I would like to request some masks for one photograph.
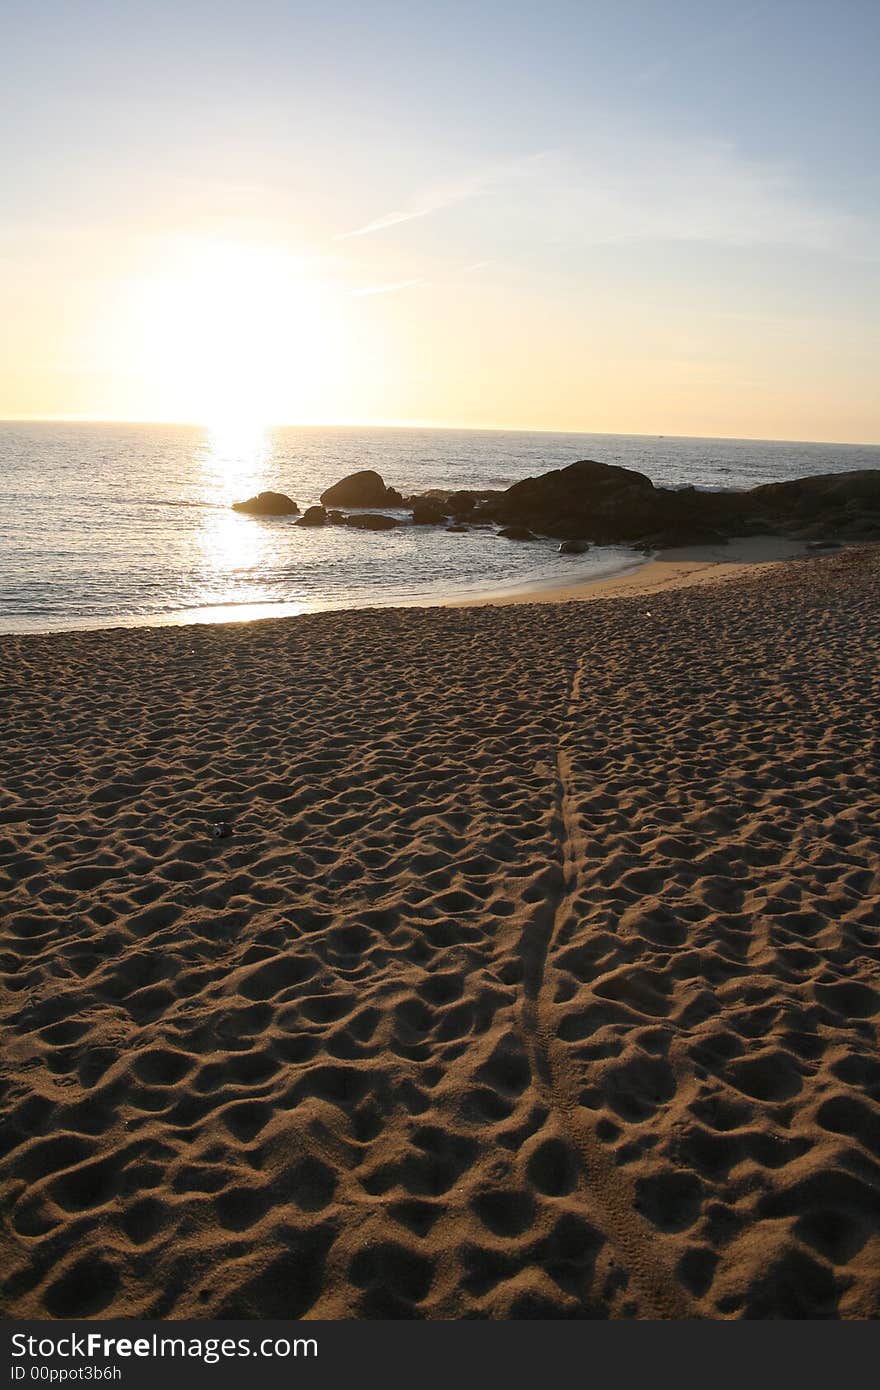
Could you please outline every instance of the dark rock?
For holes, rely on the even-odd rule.
[[[262,516],[275,516],[296,515],[299,511],[298,504],[285,494],[271,491],[264,491],[246,500],[232,504],[232,509],[241,513]]]
[[[840,540],[858,541],[880,540],[880,514],[867,514],[833,526],[837,536]]]
[[[321,526],[325,524],[327,520],[327,514],[323,506],[310,506],[306,510],[302,517],[295,523],[298,526]]]
[[[584,459],[567,467],[513,484],[490,506],[495,519],[505,525],[525,526],[559,538],[574,539],[589,535],[594,539],[605,539],[608,531],[629,530],[634,538],[649,529],[657,530],[657,523],[647,525],[641,520],[652,516],[655,488],[645,475],[615,466]]]
[[[533,541],[537,539],[534,533],[527,527],[519,525],[514,525],[505,527],[498,532],[498,535],[503,538],[514,541],[523,542]]]
[[[439,525],[445,522],[449,514],[447,507],[442,502],[427,498],[416,498],[413,504],[412,515],[413,525]]]
[[[558,553],[577,555],[585,553],[589,548],[588,542],[580,539],[563,540],[558,547]]]
[[[880,533],[880,470],[862,470],[765,485],[745,491],[712,491],[658,488],[642,473],[590,460],[582,461],[518,483],[484,502],[478,512],[503,526],[520,526],[564,540],[586,537],[595,542],[636,542],[665,546],[716,543],[729,537],[772,533],[793,534],[821,523],[826,535],[844,539],[868,539]]]
[[[456,520],[467,517],[473,513],[477,503],[477,499],[474,493],[468,490],[460,490],[449,494],[448,503]]]
[[[387,530],[397,527],[400,523],[397,519],[382,514],[361,513],[346,516],[343,524],[354,528],[374,531]]]
[[[855,470],[841,473],[818,475],[775,484],[762,485],[739,495],[752,520],[764,531],[777,531],[794,535],[810,533],[808,538],[867,540],[880,538],[880,470]]]
[[[431,490],[407,499],[415,525],[461,525],[464,518],[473,524],[502,528],[497,533],[509,539],[530,540],[537,534],[575,543],[626,543],[648,549],[724,543],[730,537],[778,534],[810,540],[867,540],[880,538],[880,469],[817,476],[760,486],[746,491],[702,491],[694,487],[675,489],[656,487],[643,473],[591,460],[584,460],[517,483],[503,491]],[[322,503],[373,510],[404,505],[398,491],[386,487],[379,473],[365,469],[342,480],[322,495]],[[359,520],[311,508],[298,524],[321,524],[328,520],[368,529],[391,529],[394,518]],[[249,510],[256,498],[237,507]],[[567,546],[561,553],[582,553]]]
[[[380,474],[373,470],[360,470],[345,477],[322,493],[320,499],[323,506],[351,507],[356,508],[389,507],[402,505],[402,498],[398,490],[387,488]]]
[[[776,514],[811,516],[845,509],[859,512],[880,510],[880,470],[854,470],[845,472],[812,476],[779,483],[761,485],[750,490],[746,495],[764,508]]]
[[[327,512],[327,524],[338,525],[344,525],[346,521],[345,514],[341,511],[336,509],[332,509]]]
[[[477,490],[451,490],[439,488],[430,488],[420,493],[407,496],[403,502],[404,507],[412,510],[425,504],[433,504],[444,518],[451,517],[455,522],[473,520],[481,510],[489,507],[504,495],[502,491],[497,489]]]
[[[466,525],[458,523],[454,523],[446,526],[445,530],[449,533],[460,534],[469,532],[471,528]]]
[[[486,506],[487,513],[504,526],[519,525],[559,539],[588,539],[599,542],[633,540],[656,531],[676,514],[681,504],[673,501],[672,512],[667,518],[662,499],[677,497],[673,492],[660,493],[645,475],[626,469],[589,460],[583,460],[564,468],[514,484]]]

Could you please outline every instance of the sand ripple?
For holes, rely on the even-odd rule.
[[[6,766],[0,798],[5,994],[4,1305],[10,1314],[40,1317],[848,1317],[880,1314],[880,1132],[877,710],[880,706],[877,550],[790,563],[723,584],[587,604],[334,614],[247,625],[2,639]]]

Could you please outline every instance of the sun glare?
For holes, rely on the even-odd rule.
[[[221,436],[251,435],[269,423],[309,418],[315,396],[324,396],[340,333],[340,304],[330,288],[311,275],[306,261],[275,247],[249,243],[197,242],[176,249],[161,269],[144,277],[137,286],[132,324],[138,358],[167,417],[205,422]]]
[[[263,488],[266,463],[270,450],[269,432],[261,421],[243,416],[220,416],[207,427],[202,459],[203,469],[208,486],[215,492],[219,489],[228,494],[231,501],[245,489],[255,492]]]

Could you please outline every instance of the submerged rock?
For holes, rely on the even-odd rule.
[[[286,495],[278,492],[270,491],[264,491],[244,501],[232,503],[232,509],[238,512],[254,515],[273,516],[295,515],[299,513],[299,508],[295,501]]]
[[[469,490],[460,490],[450,494],[448,501],[456,520],[467,517],[474,511],[477,501],[475,494]]]
[[[374,470],[360,470],[345,477],[322,493],[319,501],[326,507],[335,506],[360,508],[401,506],[403,501],[401,494],[395,489],[386,487],[381,475]]]
[[[497,533],[500,537],[514,541],[524,542],[533,541],[537,539],[534,533],[527,527],[519,525],[506,526]]]
[[[328,519],[327,514],[323,506],[314,505],[307,508],[304,514],[295,524],[298,526],[306,526],[308,527],[324,525]]]
[[[440,525],[446,522],[449,512],[442,502],[429,498],[418,498],[413,501],[412,512],[412,520],[414,525]]]
[[[381,514],[361,513],[345,516],[344,525],[354,528],[375,531],[393,529],[401,524],[396,518]]]
[[[558,547],[558,553],[577,555],[585,553],[589,548],[588,542],[580,539],[563,540]]]

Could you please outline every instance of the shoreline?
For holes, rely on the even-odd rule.
[[[298,603],[219,605],[213,610],[191,610],[194,616],[167,616],[157,622],[159,615],[90,625],[88,619],[73,627],[20,628],[0,630],[0,644],[6,638],[61,636],[92,632],[105,633],[251,624],[320,614],[496,606],[583,601],[657,592],[664,588],[724,580],[749,571],[753,566],[780,563],[809,553],[807,543],[776,536],[734,539],[724,545],[670,549],[632,560],[610,574],[578,578],[573,564],[571,582],[552,579],[500,586],[495,589],[418,598],[391,603],[353,606],[342,601],[335,606],[309,607]],[[204,617],[207,611],[217,612],[217,617]]]
[[[779,564],[807,555],[808,543],[775,536],[732,539],[725,545],[681,547],[659,551],[623,571],[608,576],[562,584],[551,581],[525,588],[514,595],[484,595],[460,602],[452,600],[449,606],[467,606],[524,603],[558,603],[650,594],[671,588],[686,587],[696,583],[715,583],[749,573],[753,568]]]

